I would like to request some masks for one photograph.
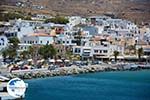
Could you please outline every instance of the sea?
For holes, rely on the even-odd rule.
[[[39,79],[28,80],[26,81],[29,85],[27,91],[26,90],[25,100],[150,100],[150,70],[145,70],[141,71],[128,71],[108,72],[102,72],[96,73],[84,74],[68,76],[64,76],[54,77]]]

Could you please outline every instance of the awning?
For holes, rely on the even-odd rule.
[[[63,62],[62,61],[61,59],[59,59],[55,61],[59,62]]]
[[[70,62],[70,60],[65,60],[65,62]]]
[[[29,61],[29,62],[34,60],[31,59],[26,60]]]
[[[122,56],[118,56],[117,59],[124,59],[124,57]],[[116,57],[112,56],[109,58],[113,59]]]
[[[50,59],[49,62],[55,62],[55,60],[54,59]]]
[[[94,56],[97,58],[108,58],[110,57],[104,56]]]

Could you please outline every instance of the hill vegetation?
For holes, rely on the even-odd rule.
[[[5,8],[4,6],[2,7],[1,5],[1,9],[7,9],[12,10],[12,5],[15,10],[20,10],[24,12],[41,13],[48,14],[53,16],[60,15],[76,15],[85,16],[98,15],[109,14],[113,14],[118,17],[128,19],[136,22],[140,22],[144,21],[147,22],[149,21],[150,23],[150,5],[150,1],[148,0],[5,0],[1,1],[1,4],[5,5]],[[14,6],[17,1],[23,2],[26,6],[27,5],[26,7],[17,9],[19,8],[15,6]],[[37,6],[41,6],[44,8],[42,9],[33,9],[32,7],[36,5]],[[11,6],[11,9],[9,8]],[[8,4],[9,6],[8,8]],[[7,8],[6,6],[7,5]]]

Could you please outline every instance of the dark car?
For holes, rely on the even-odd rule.
[[[3,60],[4,63],[8,63],[9,64],[13,62],[13,59],[12,59],[7,58]]]
[[[11,71],[19,70],[19,67],[14,67],[10,69],[12,70]]]
[[[21,66],[21,70],[27,70],[29,68],[26,66],[22,67]]]

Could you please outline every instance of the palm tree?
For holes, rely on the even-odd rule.
[[[119,56],[119,52],[118,51],[114,51],[113,56],[114,54],[115,60],[116,63],[117,61],[117,57]]]
[[[140,62],[141,60],[141,56],[142,56],[144,52],[143,53],[143,48],[139,48],[137,52],[138,54],[138,58]]]

